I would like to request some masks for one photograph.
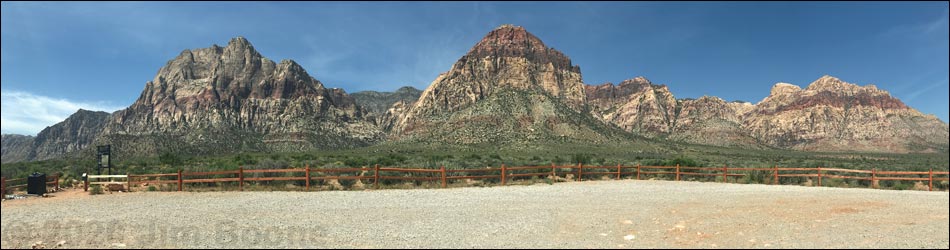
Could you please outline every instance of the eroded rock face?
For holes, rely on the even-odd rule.
[[[46,128],[35,136],[9,135],[3,135],[3,162],[34,161],[58,158],[71,153],[78,152],[93,144],[95,139],[99,136],[110,115],[105,112],[89,111],[80,109],[63,121]]]
[[[226,47],[214,46],[208,48],[184,51],[160,70],[156,77],[146,85],[139,99],[128,108],[115,113],[105,130],[103,141],[126,142],[135,137],[141,143],[169,140],[181,145],[181,150],[201,150],[205,153],[248,151],[289,151],[319,148],[335,148],[365,145],[381,136],[374,124],[363,121],[364,110],[355,104],[354,100],[342,90],[325,88],[321,82],[313,78],[296,62],[287,59],[276,63],[260,55],[246,39],[239,37],[231,40]],[[137,153],[152,155],[158,154],[161,147],[131,149]],[[122,150],[129,147],[114,147]]]
[[[33,136],[18,135],[12,134],[3,134],[0,140],[0,146],[2,146],[2,163],[25,161],[29,160],[29,157],[32,150],[32,146],[34,138]]]
[[[357,102],[357,104],[365,108],[368,114],[369,113],[383,114],[396,103],[403,101],[412,103],[419,99],[423,91],[410,86],[404,86],[393,92],[362,91],[350,94]]]
[[[607,126],[596,121],[585,112],[586,96],[579,67],[572,64],[569,58],[552,48],[546,47],[542,41],[521,27],[504,25],[490,32],[467,53],[456,62],[449,71],[442,74],[425,90],[417,102],[409,108],[394,126],[392,137],[396,139],[429,140],[464,144],[490,142],[526,141],[567,138],[587,140],[605,140],[603,129]]]
[[[579,67],[572,65],[569,59],[561,53],[551,48],[547,48],[539,39],[521,27],[505,25],[493,30],[480,41],[464,56],[457,61],[448,72],[441,74],[423,93],[415,107],[410,111],[414,116],[449,111],[455,111],[493,94],[499,90],[505,88],[543,92],[558,97],[578,109],[583,105],[585,98],[584,90]]]
[[[691,143],[723,146],[764,147],[817,151],[923,152],[945,150],[948,139],[947,124],[932,116],[926,116],[908,107],[899,100],[872,85],[862,87],[825,75],[804,89],[788,83],[778,83],[771,89],[771,94],[758,104],[727,102],[716,97],[676,100],[665,86],[654,85],[644,78],[640,77],[625,81],[618,85],[607,84],[587,87],[588,100],[593,108],[592,113],[605,122],[613,124],[625,130],[651,137],[659,137]]]
[[[861,87],[830,76],[824,76],[802,90],[782,84],[775,85],[771,95],[758,103],[743,122],[743,128],[760,141],[768,145],[783,148],[817,151],[861,151],[894,152],[929,151],[946,147],[948,140],[948,125],[933,116],[928,116],[908,107],[899,100],[872,85]]]
[[[614,124],[622,129],[649,137],[658,137],[670,133],[675,125],[677,101],[665,85],[655,85],[642,76],[632,79],[626,80],[617,85],[607,83],[600,85],[587,87],[587,96],[592,109],[592,114],[605,122]]]
[[[95,139],[100,135],[111,114],[99,111],[89,111],[80,109],[75,113],[62,122],[46,128],[40,132],[34,140],[32,153],[29,160],[44,160],[57,158],[64,155],[82,150],[87,147],[94,144]]]
[[[704,96],[698,99],[684,100],[679,100],[679,111],[674,122],[675,126],[669,137],[672,139],[697,144],[724,146],[755,147],[759,144],[741,128],[742,120],[754,107],[751,103],[733,102],[727,102],[717,97]]]
[[[393,92],[387,92],[365,91],[353,93],[352,95],[359,105],[367,109],[366,120],[374,122],[384,132],[389,132],[398,120],[399,117],[403,115],[408,108],[418,100],[422,93],[422,91],[409,86],[405,86],[400,88]]]

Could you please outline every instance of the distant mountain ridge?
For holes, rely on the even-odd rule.
[[[161,68],[130,107],[112,113],[81,111],[33,136],[2,135],[3,162],[31,161],[92,154],[92,145],[111,144],[126,157],[155,156],[165,153],[200,155],[251,152],[304,151],[368,146],[384,141],[456,144],[544,143],[548,142],[597,143],[648,138],[685,143],[745,148],[774,148],[813,151],[932,152],[948,149],[948,124],[933,116],[923,114],[872,85],[860,86],[826,75],[803,88],[787,83],[776,83],[767,97],[757,103],[729,102],[713,96],[678,100],[666,85],[655,84],[641,76],[616,84],[586,85],[582,80],[580,67],[562,53],[548,46],[521,26],[503,25],[489,32],[445,72],[439,75],[424,91],[407,86],[392,92],[367,91],[348,94],[342,89],[327,88],[291,59],[276,63],[260,55],[244,37],[232,38],[227,45],[183,51]]]

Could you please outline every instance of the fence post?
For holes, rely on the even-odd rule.
[[[6,179],[7,178],[3,177],[1,178],[0,179],[0,195],[5,195],[6,193]]]
[[[933,168],[930,168],[929,175],[929,191],[933,192]]]
[[[637,180],[640,180],[641,178],[641,166],[638,162],[637,166],[636,171],[637,169]]]
[[[305,169],[306,187],[307,191],[310,191],[311,189],[311,167],[307,164]]]
[[[375,189],[379,189],[379,165],[377,164],[375,164],[374,169],[374,187]]]
[[[870,188],[875,188],[875,186],[874,184],[876,180],[876,169],[872,169],[872,175],[871,179]]]
[[[817,169],[818,173],[817,174],[818,178],[817,182],[819,188],[820,187],[822,186],[822,170],[820,166]]]
[[[183,182],[182,177],[182,170],[178,170],[178,191],[181,192],[183,191],[183,187],[182,186]]]
[[[239,167],[239,185],[240,191],[241,191],[245,190],[243,188],[244,180],[243,167]]]
[[[779,184],[778,173],[778,169],[776,164],[773,168],[773,174],[774,178],[773,181],[773,185],[777,185]]]
[[[676,166],[676,176],[675,181],[680,181],[680,166],[678,163]]]
[[[506,185],[506,179],[507,181],[506,172],[506,167],[503,163],[501,166],[501,182],[503,186]]]
[[[84,192],[88,191],[89,181],[88,182],[89,176],[87,173],[85,180],[84,181]]]
[[[556,167],[555,163],[552,162],[551,170],[552,180],[555,180],[557,176],[556,173]]]
[[[617,173],[617,180],[621,180],[621,172],[622,174],[621,164],[618,163],[617,168],[618,172]]]
[[[582,163],[579,162],[578,165],[578,170],[577,181],[581,181],[582,179],[583,170],[583,166]]]
[[[442,188],[446,188],[447,186],[446,170],[444,166],[445,165],[441,166],[440,167],[441,172]]]
[[[723,170],[723,183],[728,183],[728,178],[727,180],[728,174],[727,165],[724,165]]]
[[[132,175],[128,175],[127,173],[126,177],[127,175],[128,190],[126,191],[131,192],[132,190]],[[58,188],[58,175],[55,181],[56,188]]]

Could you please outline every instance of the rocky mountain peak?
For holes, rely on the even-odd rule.
[[[832,91],[847,88],[853,86],[857,86],[852,84],[846,83],[835,77],[828,75],[824,75],[810,84],[807,88],[809,90],[830,90]]]
[[[245,38],[242,36],[236,36],[238,37],[231,38],[228,43],[228,47],[237,48],[248,48],[253,49],[253,47],[249,41]]]
[[[770,96],[774,96],[798,92],[802,90],[799,86],[787,83],[781,82],[779,82],[772,87],[771,91]]]
[[[479,59],[489,57],[493,58],[508,57],[519,57],[538,64],[552,64],[555,69],[564,70],[580,73],[579,67],[572,65],[569,58],[559,51],[547,47],[539,38],[527,31],[524,27],[511,25],[503,25],[490,32],[471,48],[466,57],[474,59]]]
[[[519,26],[505,25],[491,31],[466,54],[459,59],[448,72],[441,74],[424,92],[409,114],[410,119],[423,114],[431,114],[458,110],[506,89],[543,93],[561,99],[575,110],[580,110],[585,101],[584,85],[581,78],[579,67],[572,65],[570,59],[554,49],[548,48],[538,38]]]
[[[618,85],[622,87],[626,86],[647,87],[653,84],[646,78],[642,76],[639,76],[632,79],[628,79],[623,81]]]

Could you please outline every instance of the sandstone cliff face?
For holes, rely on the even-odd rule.
[[[422,93],[422,91],[409,86],[398,88],[395,92],[384,92],[368,91],[356,92],[351,95],[355,100],[359,106],[364,107],[367,111],[366,120],[371,121],[378,126],[385,132],[389,132],[397,121],[398,118],[405,113],[406,109],[418,100]]]
[[[213,46],[209,48],[184,51],[160,70],[156,77],[147,84],[138,100],[128,108],[116,112],[105,129],[102,140],[125,144],[114,148],[131,150],[137,154],[156,155],[161,147],[144,147],[140,144],[165,145],[178,145],[178,149],[203,153],[211,153],[245,151],[285,151],[347,147],[365,145],[381,136],[375,126],[362,120],[365,111],[355,104],[355,100],[340,89],[327,89],[295,62],[286,60],[276,63],[260,55],[246,39],[239,37],[231,40],[226,47]]]
[[[804,90],[788,84],[781,83],[773,87],[772,93],[757,105],[743,122],[743,128],[759,141],[768,145],[783,148],[816,151],[867,151],[890,152],[931,151],[947,146],[948,138],[948,125],[933,116],[928,116],[908,107],[900,101],[872,85],[862,87],[842,81],[830,76],[825,76],[812,83]]]
[[[592,140],[606,140],[607,126],[594,120],[586,111],[586,94],[579,67],[572,64],[569,58],[554,49],[546,47],[542,41],[521,27],[504,25],[492,31],[455,63],[449,71],[442,74],[425,90],[417,102],[409,108],[394,126],[392,137],[398,140],[427,140],[467,144],[473,143],[571,139]]]
[[[405,102],[412,103],[419,99],[423,91],[410,86],[404,86],[393,92],[364,91],[352,93],[351,95],[360,107],[361,106],[366,109],[367,113],[383,114],[397,102]]]
[[[592,108],[592,114],[603,121],[617,126],[627,131],[637,133],[649,137],[659,137],[671,132],[675,124],[677,101],[665,85],[655,85],[642,76],[632,79],[626,80],[617,85],[609,83],[595,86],[587,86],[587,97]]]
[[[587,87],[588,101],[594,108],[591,112],[603,121],[620,127],[627,131],[651,137],[658,137],[695,144],[741,147],[768,147],[812,151],[926,152],[946,149],[948,138],[948,125],[932,116],[926,116],[872,85],[862,87],[825,75],[804,89],[788,83],[779,83],[774,86],[769,96],[758,104],[727,102],[716,97],[676,100],[664,86],[658,86],[641,77],[625,81],[618,85],[607,84]]]
[[[727,102],[717,97],[704,96],[697,99],[679,100],[679,111],[674,122],[675,126],[669,137],[671,139],[697,144],[738,147],[758,147],[757,141],[742,130],[742,119],[755,107],[751,103]]]
[[[541,40],[529,33],[522,27],[505,25],[493,30],[480,41],[464,56],[457,61],[448,72],[441,74],[424,92],[411,112],[414,116],[431,113],[455,111],[504,89],[527,90],[547,93],[553,96],[562,98],[568,103],[577,108],[583,105],[585,98],[579,67],[572,65],[569,59],[561,53],[544,45]]]
[[[32,145],[34,137],[21,135],[7,134],[3,134],[0,140],[0,151],[2,151],[2,163],[29,161],[29,156],[32,150]]]

